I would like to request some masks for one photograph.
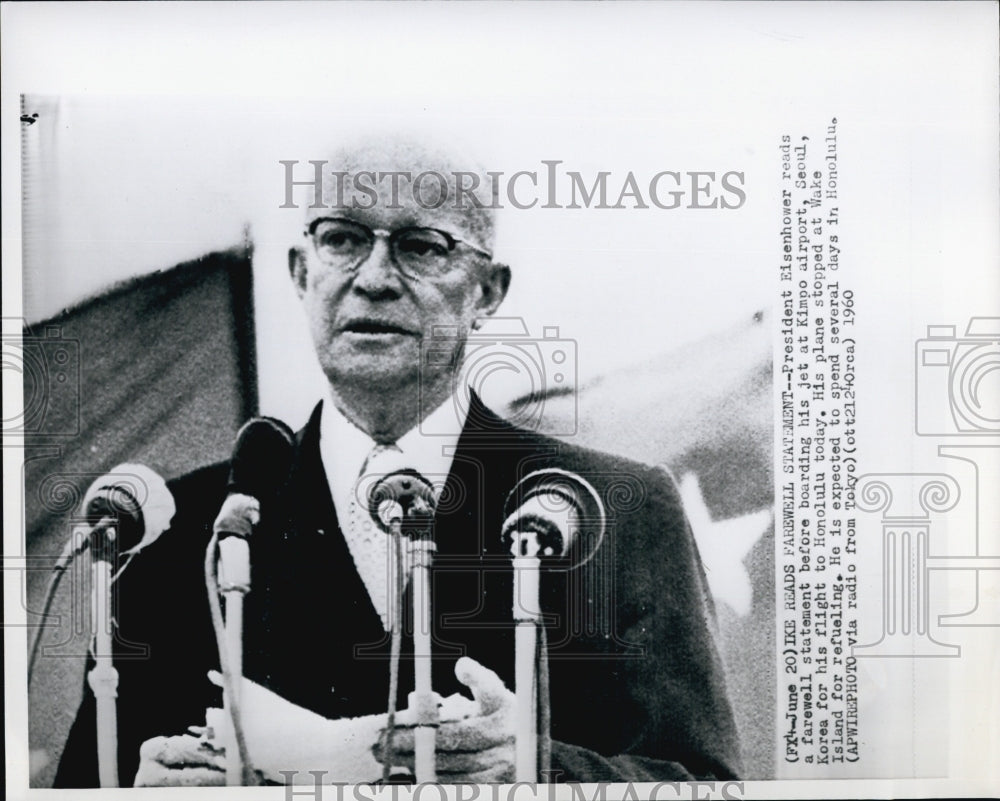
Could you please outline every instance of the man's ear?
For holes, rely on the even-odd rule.
[[[290,247],[288,253],[288,263],[289,273],[299,297],[303,296],[306,290],[307,272],[306,256],[303,250],[297,247]]]
[[[480,311],[485,315],[492,315],[503,301],[508,291],[511,279],[511,270],[507,265],[499,263],[491,263],[486,269],[486,273],[481,283],[482,293],[480,301]]]

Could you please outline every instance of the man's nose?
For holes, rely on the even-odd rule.
[[[375,241],[369,254],[358,266],[353,283],[354,289],[370,296],[381,296],[387,294],[399,294],[401,290],[400,275],[393,261],[391,250],[388,243],[382,236]]]

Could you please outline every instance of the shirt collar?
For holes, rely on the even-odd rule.
[[[372,438],[348,420],[339,410],[328,395],[322,406],[320,422],[320,454],[338,517],[342,524],[347,520],[349,505],[362,467],[376,445]],[[419,424],[401,437],[395,444],[402,453],[402,459],[407,466],[417,471],[437,487],[442,487],[451,469],[455,449],[467,418],[468,408],[453,394]]]

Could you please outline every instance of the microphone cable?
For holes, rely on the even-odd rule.
[[[44,621],[48,616],[55,599],[57,590],[65,573],[76,555],[85,549],[74,547],[74,538],[72,534],[62,553],[53,568],[45,593],[42,611],[40,615],[41,619],[33,634],[29,654],[27,674],[27,679],[30,686],[45,626]],[[113,524],[115,520],[105,515],[91,531],[95,531]],[[116,573],[112,580],[116,580],[128,562]]]
[[[257,773],[251,768],[242,720],[241,703],[235,691],[225,634],[225,626],[219,597],[220,591],[217,577],[218,561],[218,535],[213,533],[206,550],[205,565],[205,579],[210,611],[211,620],[219,654],[220,669],[223,679],[223,690],[229,701],[230,718],[242,767],[244,786],[256,786],[260,784]]]
[[[72,535],[59,559],[54,567],[47,586],[39,624],[33,633],[29,654],[27,673],[28,686],[30,686],[45,626],[44,621],[49,615],[60,582],[75,552]]]

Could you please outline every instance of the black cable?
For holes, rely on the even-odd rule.
[[[41,621],[33,634],[32,644],[30,648],[27,675],[29,688],[31,683],[40,645],[45,627],[44,621],[48,616],[55,598],[56,591],[74,553],[73,548],[73,541],[72,536],[67,546],[53,570],[46,592],[43,609],[41,615]]]
[[[218,537],[214,533],[208,545],[205,560],[205,578],[210,610],[210,614],[219,654],[220,667],[223,678],[223,690],[229,701],[230,718],[242,767],[242,780],[244,786],[255,786],[259,784],[257,775],[251,767],[242,722],[242,715],[240,703],[234,691],[234,686],[225,634],[221,605],[219,601],[219,585],[216,577],[218,560]]]
[[[43,610],[41,614],[42,620],[34,634],[29,652],[28,671],[28,684],[30,685],[44,629],[44,621],[48,616],[55,598],[56,592],[63,575],[72,563],[72,559],[88,548],[94,534],[114,524],[115,520],[105,515],[87,534],[79,545],[75,544],[77,529],[72,533],[53,569],[45,595]],[[128,564],[126,563],[112,579],[113,583]]]

